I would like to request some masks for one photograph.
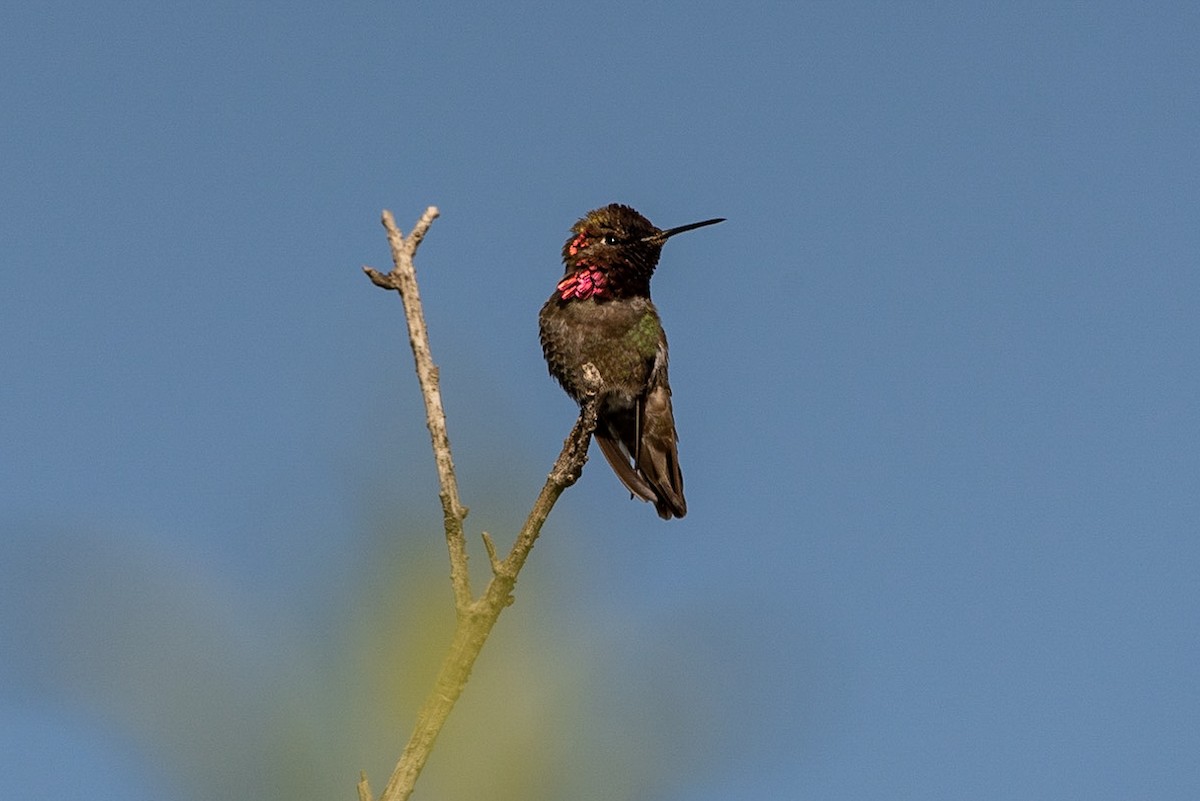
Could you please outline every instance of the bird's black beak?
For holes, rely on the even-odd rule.
[[[677,234],[693,230],[698,228],[722,222],[727,218],[715,218],[660,231],[641,240],[645,242],[661,245],[668,239]]]

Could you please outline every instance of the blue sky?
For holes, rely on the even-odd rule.
[[[479,571],[481,529],[508,543],[572,423],[575,408],[545,374],[535,316],[561,274],[560,248],[574,219],[607,202],[630,203],[663,228],[719,215],[729,222],[671,240],[652,288],[672,344],[672,380],[690,514],[666,524],[626,494],[597,455],[556,509],[421,785],[417,797],[658,799],[795,798],[1195,799],[1200,793],[1200,588],[1200,323],[1200,13],[1194,4],[511,4],[506,6],[65,4],[0,10],[0,164],[0,796],[39,799],[86,786],[92,799],[348,798],[361,768],[382,788],[445,638],[449,602],[433,467],[398,301],[369,284],[359,266],[389,262],[378,212],[389,207],[405,231],[428,204],[442,209],[417,262]]]

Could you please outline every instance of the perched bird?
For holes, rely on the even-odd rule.
[[[613,470],[632,495],[654,504],[661,518],[684,517],[686,510],[668,377],[668,346],[660,319],[650,296],[650,281],[665,242],[676,234],[724,221],[720,217],[662,231],[635,210],[625,205],[612,204],[589,212],[574,224],[562,253],[566,274],[539,313],[540,340],[550,373],[573,399],[581,403],[586,395],[582,368],[589,362],[599,371],[602,381],[595,439]]]

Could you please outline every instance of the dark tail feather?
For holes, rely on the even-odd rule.
[[[664,519],[686,516],[682,477],[678,462],[675,430],[669,390],[660,386],[652,388],[638,409],[605,416],[595,432],[595,438],[607,460],[617,476],[631,493],[642,500],[654,503],[657,513]]]
[[[644,501],[657,502],[657,496],[654,490],[636,471],[631,462],[631,458],[624,450],[619,440],[615,438],[611,432],[598,428],[594,436],[603,454],[617,476],[629,491],[635,496]]]
[[[643,404],[640,437],[641,448],[636,453],[637,470],[656,491],[658,497],[655,503],[659,516],[665,519],[686,516],[686,504],[683,492],[683,481],[678,459],[677,438],[669,390],[664,384],[651,388]]]

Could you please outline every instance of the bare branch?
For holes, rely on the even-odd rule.
[[[451,576],[457,615],[464,615],[472,599],[469,576],[467,550],[463,527],[468,511],[460,502],[440,391],[438,371],[433,361],[415,273],[414,255],[430,226],[439,213],[436,207],[429,206],[407,238],[401,234],[390,211],[384,210],[382,216],[392,254],[394,268],[390,273],[382,274],[368,267],[362,268],[376,286],[399,292],[404,306],[411,349],[426,409],[426,418],[438,473],[444,526],[451,566]]]
[[[404,801],[409,798],[418,777],[448,716],[468,681],[473,665],[501,612],[513,602],[512,592],[519,572],[540,533],[541,527],[557,499],[581,474],[595,423],[597,404],[594,396],[588,400],[551,471],[508,557],[495,565],[497,570],[480,599],[472,604],[468,614],[459,617],[450,648],[441,666],[433,688],[419,712],[413,733],[379,801]]]
[[[564,442],[563,448],[509,554],[498,567],[497,573],[484,596],[490,595],[494,584],[511,579],[508,588],[509,592],[526,560],[550,511],[563,491],[577,481],[587,460],[587,452],[596,424],[598,409],[597,396],[593,388],[591,395],[586,399],[573,429]]]
[[[597,419],[600,373],[590,364],[584,366],[587,393],[578,418],[508,555],[499,560],[493,540],[485,531],[483,537],[493,574],[482,596],[472,601],[462,520],[468,512],[459,499],[438,384],[438,371],[430,356],[427,333],[416,282],[413,255],[437,213],[436,207],[429,207],[407,239],[399,232],[389,211],[382,212],[396,268],[386,275],[365,266],[364,271],[377,286],[398,291],[403,301],[416,370],[425,401],[427,417],[440,484],[446,537],[449,551],[457,617],[453,638],[429,695],[419,711],[412,733],[379,801],[404,801],[409,798],[444,724],[468,680],[475,661],[503,609],[512,604],[515,582],[556,500],[580,477]],[[359,801],[370,801],[371,793],[364,773],[358,784]]]

